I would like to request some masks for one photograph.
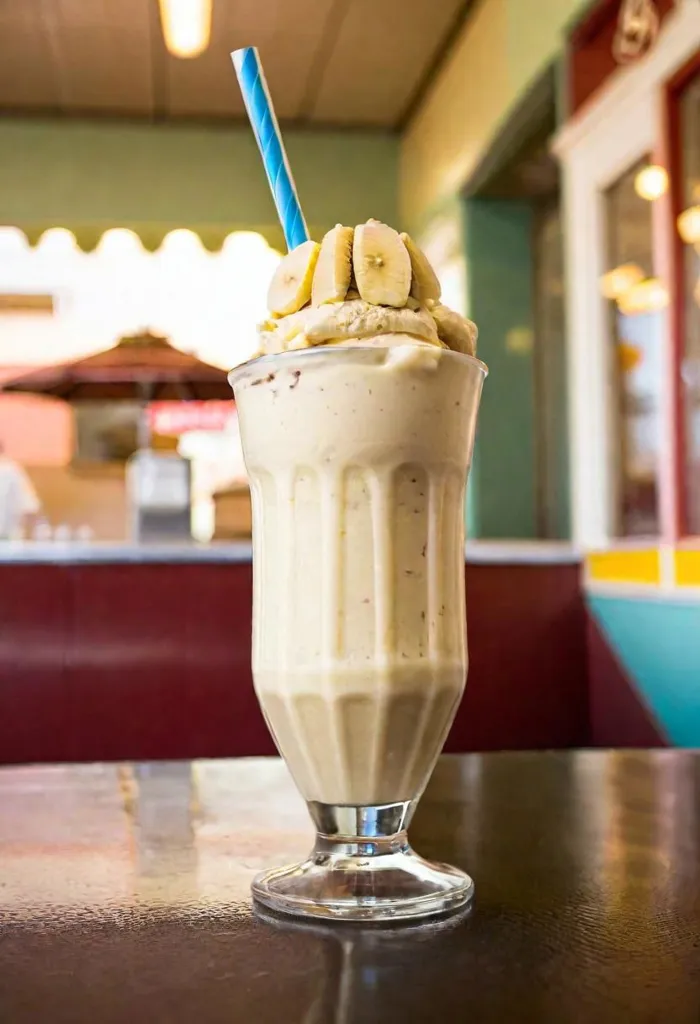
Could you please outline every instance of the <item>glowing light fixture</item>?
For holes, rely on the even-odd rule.
[[[668,174],[664,167],[657,165],[647,165],[634,178],[634,187],[637,194],[644,200],[653,201],[657,200],[667,192],[669,183]]]
[[[617,300],[618,308],[623,315],[635,315],[662,311],[669,305],[669,294],[667,288],[656,278],[648,278],[634,285]]]
[[[700,204],[689,208],[679,215],[677,222],[678,231],[683,241],[689,244],[695,244],[700,243]]]
[[[617,351],[620,367],[623,372],[630,373],[634,371],[643,361],[643,349],[624,341],[618,344]]]
[[[160,0],[160,16],[165,43],[170,53],[177,57],[186,59],[198,56],[208,47],[211,33],[212,0]]]
[[[616,267],[601,277],[600,282],[601,293],[606,299],[617,300],[634,286],[643,281],[644,277],[644,272],[639,266],[633,263],[628,263]]]

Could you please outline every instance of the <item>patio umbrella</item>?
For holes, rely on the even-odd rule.
[[[151,400],[224,400],[233,398],[226,372],[172,346],[166,338],[147,332],[123,338],[114,347],[69,363],[47,366],[5,383],[2,387],[3,392],[36,394],[59,398],[69,402],[92,401],[140,401],[144,408]],[[148,428],[146,416],[141,416],[140,443],[148,445]]]
[[[85,401],[218,400],[230,399],[232,395],[226,372],[172,346],[166,338],[149,333],[122,338],[116,346],[69,363],[47,366],[5,383],[2,391],[46,395],[70,401]]]

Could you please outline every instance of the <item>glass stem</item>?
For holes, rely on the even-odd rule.
[[[413,814],[415,805],[413,801],[404,801],[391,804],[354,806],[325,804],[311,801],[307,805],[317,831],[316,852],[320,854],[340,851],[343,846],[345,855],[374,856],[383,853],[399,852],[408,849],[406,830]],[[349,847],[355,848],[352,854]]]

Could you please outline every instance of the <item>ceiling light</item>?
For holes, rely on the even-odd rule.
[[[601,277],[600,286],[603,297],[613,300],[617,300],[626,292],[635,285],[640,283],[644,278],[644,271],[634,263],[629,263],[618,266]]]
[[[700,243],[700,206],[696,205],[687,209],[679,215],[677,222],[678,231],[683,241],[689,244],[693,244]]]
[[[648,165],[638,172],[634,180],[634,187],[637,194],[644,200],[653,201],[658,199],[665,194],[668,189],[669,180],[667,171],[664,167],[657,165]]]
[[[160,0],[160,14],[165,44],[172,55],[182,58],[192,58],[201,54],[209,45],[211,30],[212,0]]]

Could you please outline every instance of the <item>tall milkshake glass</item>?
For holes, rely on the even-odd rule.
[[[409,848],[406,830],[444,742],[466,683],[467,659],[464,575],[464,495],[485,368],[477,358],[440,348],[411,343],[399,345],[333,345],[260,357],[230,373],[252,493],[254,566],[253,671],[255,687],[266,721],[310,812],[318,836],[306,862],[262,874],[252,885],[256,899],[278,911],[317,917],[366,920],[414,918],[455,909],[471,900],[474,883],[461,870],[425,861]]]

